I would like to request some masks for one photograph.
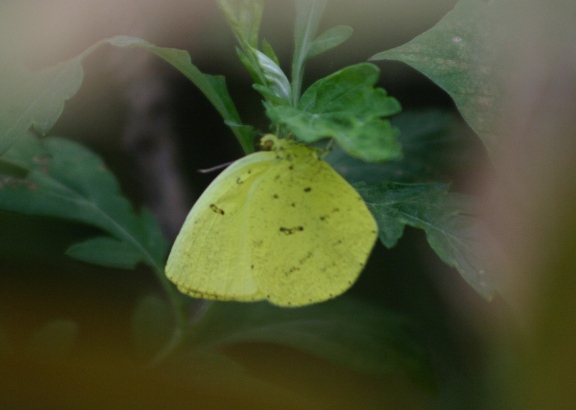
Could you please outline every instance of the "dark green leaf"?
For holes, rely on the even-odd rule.
[[[138,38],[123,36],[117,36],[104,41],[106,41],[115,46],[120,47],[141,48],[153,53],[173,66],[181,72],[197,86],[214,106],[227,123],[242,124],[239,115],[228,93],[224,78],[221,76],[213,76],[202,73],[196,66],[192,64],[190,56],[188,52],[184,50],[158,47],[150,43]],[[231,129],[236,136],[245,152],[250,153],[254,151],[253,139],[254,137],[254,132],[246,132],[247,128],[241,127],[236,127]]]
[[[308,58],[318,55],[341,44],[350,38],[353,32],[352,26],[340,25],[327,30],[315,39],[312,43],[308,52]]]
[[[139,302],[133,313],[131,322],[133,339],[136,350],[140,357],[149,358],[157,354],[160,350],[168,341],[175,330],[175,323],[172,311],[165,301],[155,295],[148,295]]]
[[[313,84],[302,96],[298,109],[290,107],[267,107],[267,114],[274,122],[286,125],[301,141],[314,142],[326,137],[334,137],[345,152],[354,157],[373,162],[380,162],[399,158],[401,154],[401,147],[397,140],[398,132],[388,122],[380,117],[398,113],[401,109],[399,103],[380,88],[374,88],[379,76],[379,69],[372,64],[362,63],[354,66],[347,67]]]
[[[405,225],[423,229],[432,248],[445,263],[457,269],[464,279],[483,297],[490,300],[494,293],[494,289],[487,275],[484,265],[486,261],[482,256],[483,250],[480,244],[480,222],[470,215],[469,202],[463,195],[448,193],[448,186],[443,184],[403,184],[391,183],[357,187],[358,191],[371,209],[378,223],[380,239],[386,247],[393,247],[402,234]]]
[[[133,265],[135,253],[139,255],[139,260],[153,267],[158,272],[162,271],[167,244],[153,218],[146,212],[136,215],[130,203],[121,195],[118,183],[100,158],[78,144],[59,138],[44,139],[42,147],[34,136],[29,135],[19,139],[3,157],[4,162],[11,162],[27,169],[28,173],[24,179],[11,176],[0,176],[0,209],[28,215],[48,216],[57,217],[89,224],[102,229],[115,239],[123,243],[122,248],[130,247],[132,251],[125,254],[126,261],[120,262],[121,255],[115,256],[114,265]],[[93,261],[108,266],[108,255],[97,256],[102,242],[97,241],[85,243],[79,247],[83,255],[89,252],[88,244],[97,245],[94,249]]]
[[[78,330],[78,325],[74,322],[67,320],[55,320],[44,325],[35,331],[26,346],[26,354],[37,359],[53,359],[61,357],[70,352],[77,338]]]
[[[507,2],[471,0],[460,0],[452,11],[447,14],[437,25],[404,45],[372,56],[373,60],[389,59],[402,61],[422,72],[450,94],[465,119],[479,135],[489,151],[493,150],[496,143],[504,89],[503,79],[507,71],[504,67],[507,40],[514,36],[512,25],[506,23],[506,16],[514,17],[522,12],[522,4],[518,1],[516,8],[506,5]]]
[[[250,342],[255,343],[274,343],[290,347],[322,358],[360,372],[380,374],[399,372],[420,378],[427,374],[429,363],[419,346],[415,344],[414,337],[406,320],[386,309],[341,297],[324,303],[300,308],[288,309],[276,307],[266,303],[250,303],[214,302],[193,328],[193,343],[203,346],[218,347]]]
[[[259,76],[258,69],[260,67],[255,67],[253,61],[249,59],[245,52],[240,48],[236,46],[236,53],[240,61],[248,71],[250,75],[254,84],[259,84],[262,82]]]
[[[399,140],[404,155],[401,159],[380,164],[370,163],[350,157],[342,149],[336,148],[327,155],[326,160],[352,184],[363,183],[368,185],[383,182],[399,182],[410,183],[430,181],[449,181],[454,172],[469,168],[472,158],[471,142],[474,136],[464,131],[462,121],[453,114],[449,112],[437,110],[403,112],[391,119],[392,126],[400,130]]]
[[[67,249],[66,254],[71,257],[84,262],[113,268],[128,269],[133,269],[142,258],[142,254],[130,244],[110,237],[98,237],[79,243],[73,245]]]

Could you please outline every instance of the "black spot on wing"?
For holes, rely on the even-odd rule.
[[[297,232],[302,231],[305,229],[301,226],[297,226],[292,228],[281,227],[280,226],[279,231],[287,235],[291,235]]]
[[[210,207],[210,209],[214,212],[218,214],[223,215],[225,214],[225,211],[214,204],[211,204]]]

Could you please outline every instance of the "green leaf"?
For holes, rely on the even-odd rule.
[[[28,355],[38,359],[53,359],[62,357],[71,351],[77,338],[78,332],[78,325],[74,322],[67,320],[55,320],[44,325],[35,331],[26,346],[25,353]]]
[[[374,88],[379,76],[379,69],[372,64],[363,63],[347,67],[313,84],[302,96],[298,108],[267,106],[267,115],[276,123],[283,124],[301,140],[310,143],[326,137],[333,137],[349,155],[373,162],[378,162],[401,158],[401,147],[397,140],[398,131],[392,127],[389,121],[380,118],[398,113],[401,109],[399,103],[380,88]]]
[[[292,105],[297,107],[300,96],[304,71],[304,66],[306,61],[309,57],[309,52],[318,28],[319,23],[327,2],[327,0],[296,0],[296,18],[294,36],[295,47],[292,62]]]
[[[379,68],[369,63],[362,63],[344,68],[324,78],[317,81],[308,88],[302,97],[298,107],[303,110],[318,113],[348,112],[358,116],[373,117],[390,116],[398,113],[401,109],[399,102],[392,97],[388,96],[385,90],[381,88],[374,88],[378,80],[380,72]]]
[[[95,49],[104,44],[108,43],[117,47],[139,48],[149,51],[163,59],[181,72],[200,89],[227,123],[242,124],[239,115],[230,97],[223,77],[203,74],[191,61],[189,53],[183,50],[158,47],[141,39],[125,36],[118,36],[96,43],[78,56],[52,67],[36,72],[29,71],[22,67],[17,67],[4,64],[0,66],[0,145],[0,155],[6,151],[15,140],[29,131],[31,126],[41,134],[47,134],[62,112],[65,100],[73,96],[79,88],[83,78],[82,60]],[[250,126],[231,128],[246,154],[254,151],[254,140],[256,133]]]
[[[399,138],[404,156],[399,160],[382,163],[370,163],[351,157],[338,147],[330,152],[326,157],[326,161],[352,184],[364,183],[368,185],[384,182],[395,182],[412,183],[430,181],[449,181],[455,172],[469,168],[474,153],[470,143],[475,136],[462,131],[462,122],[454,113],[435,109],[419,111],[405,111],[391,119],[392,126],[401,130]]]
[[[310,46],[307,56],[309,58],[313,57],[338,46],[350,38],[353,32],[352,26],[340,25],[327,30],[315,39]]]
[[[162,347],[166,344],[174,332],[175,326],[174,318],[171,310],[164,300],[155,295],[149,295],[141,299],[134,311],[131,321],[133,340],[138,355],[143,358],[148,358],[153,356],[159,352]]]
[[[278,97],[288,102],[291,100],[291,91],[290,84],[288,79],[280,67],[271,59],[263,53],[254,49],[253,51],[257,58],[258,63],[262,71],[268,87],[276,97]]]
[[[89,224],[99,228],[121,243],[124,250],[133,249],[126,253],[123,262],[120,254],[116,255],[114,261],[115,266],[128,266],[134,264],[135,254],[139,254],[139,260],[154,268],[158,272],[163,271],[164,260],[167,249],[167,244],[152,216],[147,211],[137,215],[128,201],[120,195],[119,184],[100,158],[79,144],[59,138],[47,138],[40,143],[37,138],[28,135],[19,139],[3,157],[3,161],[15,164],[26,169],[29,173],[23,178],[0,175],[0,209],[27,215],[52,216]],[[88,241],[71,249],[72,255],[82,254],[85,261],[90,246],[93,253],[91,262],[109,266],[110,262],[109,254],[98,254],[102,247],[102,240]]]
[[[142,258],[141,252],[134,248],[132,244],[108,237],[96,237],[83,242],[74,244],[65,251],[67,255],[78,260],[89,263],[113,268],[128,269],[133,269]]]
[[[432,248],[445,263],[457,269],[462,276],[480,295],[489,300],[493,297],[495,290],[491,283],[484,266],[486,261],[482,254],[483,250],[480,246],[480,222],[471,216],[469,210],[469,203],[463,195],[448,193],[448,186],[443,184],[404,184],[391,183],[356,187],[368,205],[377,220],[381,242],[388,248],[393,247],[401,236],[405,225],[407,225],[424,230],[428,241]]]
[[[24,67],[20,66],[4,64],[0,67],[0,126],[0,155],[4,153],[19,136],[27,132],[31,126],[39,133],[46,134],[51,128],[59,117],[63,110],[65,101],[74,95],[79,88],[83,78],[83,71],[81,65],[82,55],[73,59],[37,72],[32,72]]]
[[[506,16],[515,16],[522,13],[522,6],[519,1],[517,7],[511,7],[503,2],[494,1],[460,0],[453,9],[434,27],[404,45],[375,55],[372,60],[400,60],[421,72],[450,94],[464,118],[478,134],[491,153],[495,148],[502,109],[503,93],[505,89],[503,80],[507,71],[504,65],[507,39],[514,37],[513,26],[506,23]]]
[[[410,375],[416,379],[426,378],[429,363],[420,346],[415,344],[414,337],[406,320],[394,313],[383,308],[342,297],[328,302],[300,308],[286,309],[273,306],[267,303],[251,303],[213,302],[201,319],[193,327],[191,335],[193,344],[214,348],[244,343],[274,343],[290,347],[363,373],[382,374],[397,372]]]
[[[227,90],[224,77],[207,75],[201,72],[196,66],[192,64],[190,56],[188,52],[184,50],[158,47],[144,40],[137,38],[125,36],[116,36],[105,41],[115,46],[120,47],[139,48],[144,49],[152,53],[166,61],[177,69],[189,79],[199,88],[225,120],[226,123],[241,124],[241,119]],[[243,149],[246,153],[250,153],[254,151],[254,146],[253,142],[256,134],[252,128],[245,126],[232,128],[233,133],[235,134]]]
[[[263,38],[262,43],[261,51],[269,58],[278,66],[280,66],[280,64],[279,60],[270,43],[265,39],[264,40]]]
[[[266,106],[270,105],[271,106],[288,106],[290,103],[285,100],[284,98],[277,96],[275,92],[268,87],[258,84],[253,84],[253,88],[257,91],[264,97],[266,101],[264,104]]]
[[[245,66],[249,73],[252,79],[255,84],[261,84],[262,82],[260,76],[259,67],[255,64],[253,60],[248,57],[244,51],[240,48],[236,47],[236,51],[239,59],[241,63]]]
[[[237,38],[239,42],[243,47],[248,46],[254,48],[258,48],[258,35],[262,17],[264,6],[263,0],[218,0],[218,4]]]

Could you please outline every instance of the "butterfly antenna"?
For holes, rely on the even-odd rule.
[[[230,161],[210,168],[200,169],[197,170],[199,173],[204,174],[210,173],[227,167],[236,161]]]

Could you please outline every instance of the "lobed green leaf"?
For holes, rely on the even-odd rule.
[[[446,264],[457,269],[462,276],[480,295],[489,300],[493,297],[495,290],[488,276],[484,265],[486,261],[482,254],[483,250],[480,241],[480,222],[470,215],[468,202],[465,196],[448,192],[448,185],[433,183],[425,184],[411,184],[387,183],[356,187],[372,211],[378,224],[380,240],[388,248],[393,247],[401,236],[405,225],[407,225],[424,230],[430,246]]]
[[[396,99],[389,97],[383,89],[374,87],[378,79],[379,69],[371,63],[361,63],[341,70],[314,83],[302,96],[298,108],[287,107],[267,106],[267,115],[276,123],[283,124],[301,140],[309,143],[328,137],[333,137],[348,155],[372,162],[381,162],[400,158],[402,154],[400,145],[397,140],[398,132],[388,120],[380,118],[398,113],[402,109]]]
[[[101,229],[111,236],[106,240],[101,238],[75,245],[69,252],[71,256],[105,266],[132,267],[138,254],[138,260],[152,267],[157,271],[162,271],[167,248],[167,244],[158,226],[151,215],[144,210],[139,216],[134,211],[130,203],[121,195],[118,183],[100,158],[79,144],[63,139],[51,137],[39,142],[37,138],[31,135],[20,138],[2,158],[4,162],[11,163],[27,170],[26,177],[16,177],[12,175],[0,175],[0,209],[27,215],[47,216],[63,218],[92,225]],[[113,244],[121,248],[124,252],[116,252],[111,248]]]
[[[468,169],[473,156],[473,151],[470,147],[470,139],[475,137],[464,131],[461,119],[451,112],[434,109],[418,111],[404,111],[390,120],[393,127],[403,130],[398,138],[404,155],[401,159],[384,163],[369,163],[349,156],[341,149],[337,147],[328,154],[325,159],[352,184],[364,183],[368,185],[384,182],[394,182],[413,183],[429,181],[448,181],[456,170]]]

